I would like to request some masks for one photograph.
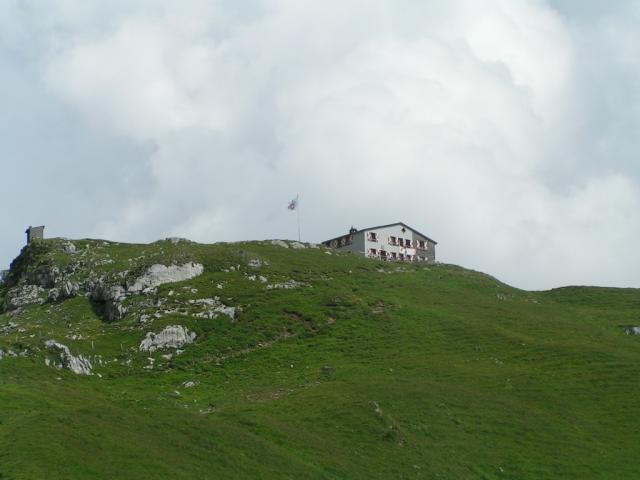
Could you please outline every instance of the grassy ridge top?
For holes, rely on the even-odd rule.
[[[449,265],[383,263],[319,248],[286,248],[266,242],[203,245],[183,241],[136,245],[90,240],[73,241],[73,252],[65,240],[53,239],[31,245],[14,263],[8,284],[0,287],[0,303],[15,289],[54,267],[80,286],[96,278],[125,286],[155,264],[201,263],[205,273],[189,280],[161,285],[154,291],[126,298],[124,318],[110,323],[99,306],[81,292],[72,298],[27,306],[0,314],[0,350],[16,354],[0,359],[0,478],[21,479],[48,478],[506,478],[636,478],[640,469],[633,461],[640,436],[639,406],[640,337],[626,336],[619,326],[638,324],[639,290],[569,287],[540,293],[516,290],[486,275]],[[181,325],[198,334],[195,342],[175,351],[140,352],[138,346],[148,332],[159,332],[168,325]],[[43,345],[52,338],[91,360],[94,375],[84,376],[44,365],[51,354]],[[237,314],[199,317],[201,300],[216,298]]]

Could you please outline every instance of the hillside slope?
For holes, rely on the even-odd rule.
[[[14,261],[0,297],[0,479],[133,478],[211,479],[228,478],[427,478],[449,479],[640,478],[640,468],[635,460],[640,442],[640,336],[626,336],[621,326],[639,324],[640,290],[570,287],[546,292],[526,292],[512,288],[486,275],[452,266],[382,263],[292,242],[254,242],[206,245],[176,240],[137,245],[91,240],[52,239],[32,244]]]

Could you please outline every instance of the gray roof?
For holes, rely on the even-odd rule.
[[[409,229],[435,244],[439,243],[434,240],[413,228],[402,222],[396,222],[394,223],[370,227],[358,230],[353,234],[367,231],[379,229],[397,225],[401,225],[406,228]],[[337,237],[332,238],[321,243],[327,243],[338,239],[343,237],[349,233],[341,235]]]

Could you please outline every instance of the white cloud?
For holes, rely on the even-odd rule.
[[[93,160],[91,144],[81,146],[85,168],[77,174],[75,191],[96,215],[76,219],[77,231],[126,240],[147,240],[170,235],[187,236],[203,241],[296,236],[295,222],[284,208],[290,197],[300,192],[305,237],[318,242],[347,228],[403,220],[440,240],[440,259],[484,270],[519,286],[541,288],[567,283],[634,284],[638,256],[632,242],[640,227],[633,214],[640,206],[638,169],[624,161],[635,141],[630,124],[638,124],[638,109],[611,96],[605,102],[596,94],[605,80],[613,90],[623,84],[628,99],[638,94],[638,65],[633,54],[634,28],[617,29],[618,24],[630,26],[627,9],[613,9],[606,21],[576,25],[543,1],[365,1],[351,0],[332,5],[288,0],[257,1],[249,8],[222,1],[152,2],[103,4],[89,7],[70,2],[52,4],[44,17],[24,8],[0,18],[0,27],[11,22],[7,46],[36,31],[33,47],[20,72],[43,85],[43,99],[63,105],[70,119],[104,139],[109,151],[116,142],[129,142],[136,147],[106,161],[118,174],[107,177],[114,199],[105,205],[105,195],[83,194],[82,185],[92,182],[91,168],[105,168],[104,154]],[[602,63],[612,67],[606,79],[596,67]],[[599,48],[597,57],[586,55],[595,42]],[[45,205],[45,218],[60,221]],[[635,80],[620,81],[621,71]]]

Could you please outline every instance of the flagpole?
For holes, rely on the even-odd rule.
[[[298,193],[296,197],[297,209],[296,207],[297,214],[298,234],[298,239],[299,243],[301,241],[300,226],[300,208],[299,199],[299,195]]]

